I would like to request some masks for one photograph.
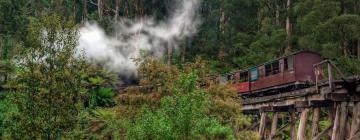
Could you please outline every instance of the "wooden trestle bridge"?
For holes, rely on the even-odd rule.
[[[360,77],[358,76],[344,77],[338,69],[329,61],[327,60],[314,65],[315,72],[318,76],[320,71],[326,80],[319,81],[317,80],[312,85],[287,91],[280,91],[276,94],[267,95],[265,92],[262,96],[249,97],[242,101],[243,107],[243,112],[246,114],[258,115],[258,123],[255,123],[248,129],[257,130],[262,139],[281,139],[279,137],[281,133],[286,132],[290,134],[290,139],[295,140],[318,140],[322,139],[341,140],[360,140]],[[322,119],[331,121],[327,128],[320,130],[319,123]],[[282,126],[279,126],[279,121],[283,121]],[[327,73],[323,73],[324,68]]]

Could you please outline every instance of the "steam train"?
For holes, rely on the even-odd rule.
[[[255,95],[257,93],[261,95],[274,93],[275,94],[282,91],[287,91],[296,88],[302,88],[314,84],[315,80],[315,75],[313,65],[322,61],[321,55],[315,52],[307,51],[301,51],[273,60],[272,60],[254,67],[226,74],[218,77],[217,81],[221,84],[231,83],[238,91],[239,95],[248,96]],[[322,76],[317,79],[321,80]]]

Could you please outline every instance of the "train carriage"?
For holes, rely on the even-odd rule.
[[[257,92],[275,87],[285,87],[290,85],[305,84],[311,84],[315,82],[315,76],[313,68],[313,65],[322,61],[320,54],[315,52],[307,51],[301,51],[268,62],[242,71],[238,71],[228,75],[226,78],[227,80],[232,81],[233,85],[238,91],[241,94]]]

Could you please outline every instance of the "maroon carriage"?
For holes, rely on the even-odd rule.
[[[279,58],[257,66],[246,70],[232,73],[227,79],[233,81],[233,86],[237,89],[239,93],[247,93],[260,91],[268,89],[274,87],[287,87],[291,85],[300,85],[311,84],[315,82],[315,76],[314,72],[313,65],[322,61],[320,54],[314,52],[308,51],[302,51],[283,57]]]

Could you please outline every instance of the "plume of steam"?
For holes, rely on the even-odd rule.
[[[109,71],[117,72],[123,75],[129,75],[136,74],[137,67],[133,59],[141,57],[141,52],[145,52],[156,57],[162,57],[167,48],[172,48],[176,49],[180,41],[187,37],[190,37],[195,34],[200,23],[199,17],[196,13],[201,0],[180,0],[176,3],[176,7],[168,19],[161,21],[155,21],[154,18],[148,17],[143,17],[139,19],[121,19],[121,21],[115,24],[115,32],[113,36],[106,35],[103,29],[95,23],[87,23],[82,27],[80,29],[80,34],[78,50],[80,51],[84,51],[86,57],[89,61],[103,64]]]

